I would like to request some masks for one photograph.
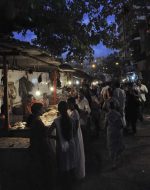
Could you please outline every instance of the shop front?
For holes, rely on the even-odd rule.
[[[0,41],[0,79],[1,77],[0,86],[0,97],[1,117],[1,121],[0,126],[1,130],[6,132],[7,130],[7,135],[11,134],[12,136],[12,131],[16,131],[22,129],[27,129],[26,124],[27,118],[31,112],[31,107],[34,102],[39,102],[43,104],[44,108],[44,113],[42,117],[43,122],[49,126],[57,115],[57,105],[56,107],[58,101],[57,96],[57,88],[60,78],[58,67],[60,63],[57,61],[49,54],[36,47],[32,46],[27,43],[21,42],[11,39],[4,39]],[[4,134],[3,132],[0,134]]]

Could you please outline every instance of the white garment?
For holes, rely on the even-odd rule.
[[[61,117],[59,117],[55,119],[54,122],[56,125],[56,129],[57,139],[58,139],[56,143],[56,153],[58,162],[58,166],[61,171],[68,171],[77,167],[76,150],[75,142],[72,134],[72,139],[69,141],[65,140],[63,137],[61,130],[60,121]],[[72,119],[72,124],[74,124],[73,120]],[[73,134],[73,129],[72,132]]]
[[[126,96],[125,91],[123,89],[117,88],[116,88],[113,93],[113,97],[117,99],[120,105],[121,110],[123,110],[123,112],[125,108]]]
[[[148,90],[146,86],[146,85],[141,84],[141,88],[140,86],[137,86],[137,89],[140,95],[140,100],[144,101],[145,103],[146,99],[145,94],[149,93],[148,92]]]
[[[101,91],[101,94],[103,98],[104,99],[108,98],[107,97],[109,86],[108,84],[107,86],[103,87]]]
[[[76,103],[78,105],[79,109],[84,110],[82,111],[87,111],[90,115],[91,111],[88,100],[84,97],[80,102],[77,98]]]
[[[69,110],[68,113],[71,118],[75,121],[78,121],[79,126],[78,127],[77,135],[79,143],[79,159],[76,170],[76,176],[79,180],[80,179],[85,177],[85,160],[84,145],[83,141],[82,132],[80,126],[80,118],[79,114],[77,110],[72,110],[74,111]]]

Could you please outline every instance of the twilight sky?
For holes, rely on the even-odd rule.
[[[92,47],[94,51],[94,57],[99,57],[106,56],[114,52],[115,51],[108,48],[105,47],[107,46],[105,46],[100,42],[98,45],[94,46],[92,46]],[[32,39],[36,38],[36,35],[32,32],[28,30],[26,36],[23,36],[20,32],[19,34],[15,32],[14,31],[14,36],[15,38],[20,40],[23,41],[27,41],[31,43]],[[114,16],[109,16],[107,20],[108,23],[114,22],[115,19]],[[85,14],[83,21],[82,22],[86,24],[89,22],[88,18]]]
[[[92,47],[94,51],[94,57],[99,57],[106,56],[114,52],[115,51],[108,48],[105,47],[107,46],[102,45],[104,44],[100,42],[98,45],[92,46]],[[115,19],[114,15],[112,15],[108,17],[107,20],[108,24],[110,24],[115,21]],[[85,24],[88,24],[89,20],[87,15],[84,15],[83,21],[81,21]]]
[[[101,43],[97,44],[99,45],[93,46],[92,45],[94,52],[94,57],[98,57],[105,56],[110,55],[108,54],[113,53],[113,50],[107,48]],[[27,31],[27,32],[26,36],[23,36],[20,32],[19,34],[15,32],[14,35],[15,38],[20,40],[22,41],[26,41],[31,42],[32,39],[36,38],[35,34],[30,31]]]

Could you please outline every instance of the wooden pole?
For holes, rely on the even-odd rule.
[[[53,101],[54,106],[56,104],[57,94],[57,73],[58,72],[54,71],[54,80],[53,84],[54,88],[54,92],[53,95],[54,93]]]
[[[4,125],[5,129],[7,129],[9,128],[9,112],[8,97],[8,66],[5,54],[3,57],[3,64],[4,78],[4,103],[5,117],[5,127]]]

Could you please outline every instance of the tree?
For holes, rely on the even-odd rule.
[[[70,57],[82,62],[84,57],[84,59],[91,58],[93,54],[93,49],[92,51],[91,45],[95,45],[102,41],[107,47],[114,48],[118,47],[118,39],[117,26],[115,21],[111,23],[107,22],[108,17],[115,14],[117,18],[120,13],[123,5],[129,2],[129,0],[73,0],[10,0],[0,0],[0,32],[11,34],[14,31],[21,32],[22,30],[25,34],[28,29],[34,32],[37,37],[33,42],[35,44],[40,46],[45,49],[50,51],[54,55],[59,55],[64,52],[68,52],[68,58]],[[85,16],[88,21],[84,22]]]

